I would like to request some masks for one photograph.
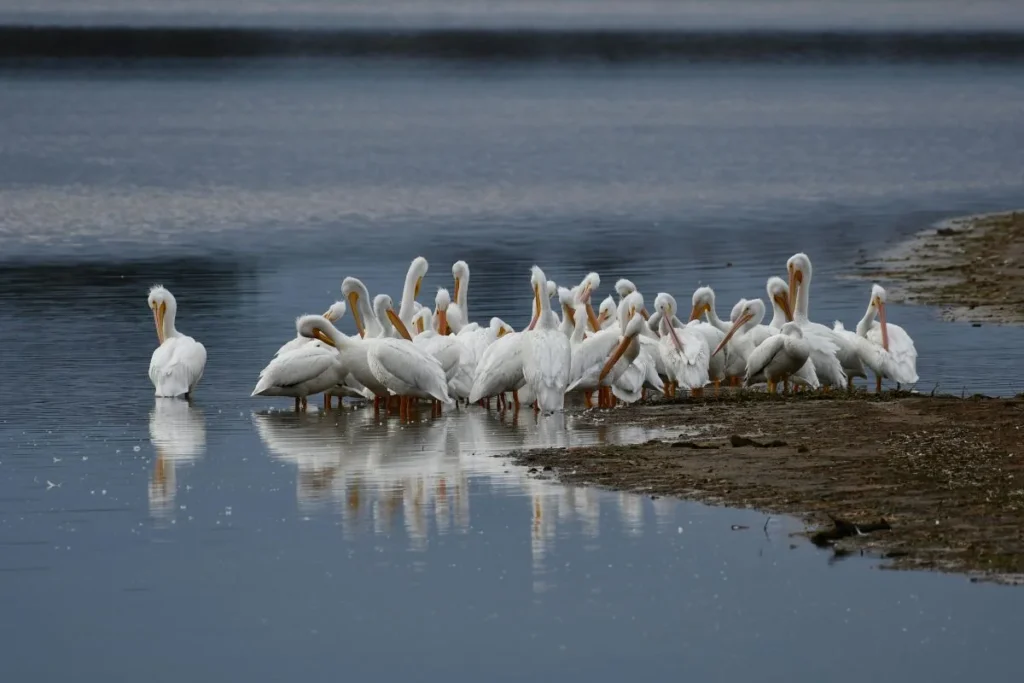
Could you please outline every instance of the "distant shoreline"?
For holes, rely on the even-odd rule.
[[[886,257],[866,264],[856,277],[894,284],[889,290],[893,301],[941,307],[943,318],[950,321],[997,324],[1024,324],[1024,211],[1005,211],[947,219],[905,241]]]
[[[240,59],[296,57],[341,59],[366,58],[529,63],[588,62],[609,64],[656,63],[1024,63],[1024,30],[974,29],[953,30],[785,29],[566,28],[458,28],[285,28],[230,26],[40,25],[0,24],[0,66],[46,60],[72,63],[79,60],[109,60]]]

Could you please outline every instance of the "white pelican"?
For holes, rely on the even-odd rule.
[[[697,288],[692,296],[692,307],[690,320],[687,326],[703,336],[709,349],[715,349],[721,342],[729,328],[729,324],[719,318],[716,312],[714,291],[708,286]],[[728,353],[728,347],[725,354],[712,355],[709,364],[709,379],[715,383],[716,393],[722,380],[726,378],[726,364]],[[706,317],[706,322],[699,319],[702,315]]]
[[[732,353],[729,357],[728,368],[730,372],[739,371],[740,376],[745,377],[750,356],[756,348],[769,338],[778,334],[779,330],[773,327],[760,324],[766,314],[763,302],[758,299],[751,300],[741,299],[737,312],[738,316],[725,338],[712,353],[717,355],[731,341]],[[820,387],[813,361],[810,357],[801,368],[790,376],[796,385],[814,389]],[[778,286],[787,287],[780,278],[772,278],[778,282],[769,281],[768,290],[778,317],[781,308],[783,317],[778,327],[786,323],[784,312],[789,310],[785,291],[779,291]]]
[[[703,314],[709,324],[724,334],[728,331],[730,324],[720,319],[716,311],[716,301],[715,294],[712,288],[708,286],[702,286],[695,290],[692,296],[692,309],[690,317],[690,321],[699,320]]]
[[[776,332],[760,324],[765,316],[765,306],[760,299],[741,299],[734,308],[735,315],[732,325],[721,342],[711,353],[718,355],[728,346],[729,352],[726,358],[726,376],[731,379],[745,376],[747,363],[750,353],[766,338]]]
[[[437,321],[435,330],[430,309],[425,307],[415,315],[418,332],[413,339],[413,343],[439,361],[448,381],[449,395],[454,394],[457,398],[467,399],[471,390],[473,377],[471,373],[472,368],[462,366],[463,359],[473,354],[460,340],[458,336],[447,335],[447,313],[450,303],[450,295],[446,289],[440,288],[435,298],[437,309]]]
[[[337,323],[346,313],[347,307],[344,301],[337,301],[322,315],[333,324]],[[305,337],[298,333],[295,338],[282,345],[274,355],[277,356],[300,347],[315,340],[309,337]]]
[[[406,326],[412,325],[412,318],[416,311],[416,299],[419,294],[423,279],[428,271],[428,262],[424,257],[420,256],[414,259],[409,266],[403,288],[402,297],[398,315]]]
[[[861,361],[876,374],[876,393],[881,393],[883,377],[897,381],[897,389],[900,383],[915,384],[918,380],[916,368],[917,353],[913,341],[902,327],[886,322],[886,305],[887,295],[884,288],[876,284],[872,288],[871,297],[866,313],[856,326],[856,333],[845,330],[841,322],[836,321],[834,331],[855,343]]]
[[[522,333],[511,331],[504,325],[498,329],[496,340],[486,347],[477,364],[473,387],[468,400],[472,403],[497,395],[500,403],[504,398],[504,392],[512,391],[516,409],[519,405],[518,391],[526,384],[523,369],[522,344]]]
[[[391,297],[382,294],[374,298],[374,310],[379,321],[388,320],[403,338],[384,337],[365,340],[369,347],[367,354],[370,370],[379,382],[401,398],[400,416],[408,418],[410,399],[421,398],[435,401],[434,410],[439,413],[440,403],[447,404],[451,403],[447,388],[447,379],[440,363],[434,358],[411,343],[411,335],[394,309]]]
[[[848,381],[848,387],[852,389],[854,377],[866,377],[866,372],[853,343],[827,326],[809,321],[809,292],[812,276],[812,269],[809,257],[803,253],[797,253],[787,261],[789,280],[790,305],[793,310],[793,319],[802,329],[805,339],[809,336],[827,339],[836,347],[835,355],[841,366],[839,373],[823,368],[815,360],[815,369],[821,384],[841,386]],[[807,339],[811,344],[813,353],[815,345],[813,339]]]
[[[793,322],[787,322],[782,328],[779,334],[769,337],[751,353],[748,361],[745,381],[748,386],[757,382],[762,378],[767,382],[769,393],[776,393],[777,383],[786,381],[806,364],[811,353],[810,347],[804,339],[801,326]]]
[[[369,338],[376,338],[384,335],[384,329],[372,309],[372,300],[364,283],[359,279],[352,277],[346,277],[342,284],[342,293],[348,301],[353,318],[360,337]]]
[[[155,285],[150,290],[148,296],[148,304],[153,313],[159,345],[152,355],[149,370],[149,376],[155,388],[155,395],[159,397],[191,397],[196,386],[203,374],[207,356],[205,347],[194,339],[177,331],[175,324],[177,307],[175,297],[161,285]]]
[[[676,300],[669,293],[659,293],[655,300],[655,312],[661,332],[659,350],[670,385],[667,389],[669,396],[674,396],[677,388],[681,386],[694,392],[700,390],[709,382],[710,352],[706,337],[689,325],[676,325]]]
[[[612,296],[608,295],[599,306],[597,318],[597,325],[599,329],[606,329],[617,324],[617,320],[616,315],[618,308]]]
[[[772,276],[767,280],[766,289],[768,296],[773,308],[773,317],[768,326],[777,333],[785,323],[793,320],[793,316],[792,309],[790,305],[789,288],[785,280],[776,276]]]
[[[642,296],[635,292],[623,298],[623,303],[616,309],[617,324],[601,330],[588,336],[571,351],[570,383],[566,391],[583,390],[587,407],[591,407],[590,391],[599,390],[598,407],[611,407],[612,401],[608,391],[625,371],[639,353],[639,343],[634,343],[636,334],[631,337],[626,335],[628,326],[634,317],[643,325],[643,318],[636,315],[642,303]],[[623,349],[623,353],[630,352],[619,364],[620,353],[615,362],[608,366],[608,361],[623,340],[629,340]]]
[[[336,348],[317,340],[314,331],[333,327],[325,316],[315,315],[305,315],[296,320],[297,333],[313,341],[274,357],[260,373],[259,380],[250,396],[285,396],[295,398],[295,410],[306,409],[308,395],[324,392],[342,383],[348,373]]]
[[[535,409],[547,412],[561,411],[564,406],[564,397],[569,381],[571,354],[569,340],[558,328],[558,319],[551,309],[547,278],[539,267],[534,265],[531,280],[539,312],[538,319],[523,335],[523,371],[525,380],[536,396]]]

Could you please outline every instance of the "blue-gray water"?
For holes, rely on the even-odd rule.
[[[1024,69],[1013,64],[699,65],[592,67],[291,60],[283,62],[141,64],[0,71],[0,343],[7,382],[0,396],[0,676],[4,680],[271,680],[349,676],[376,680],[447,675],[455,681],[689,675],[699,680],[1013,679],[1024,593],[947,576],[876,571],[863,559],[837,563],[789,535],[799,525],[763,515],[543,483],[490,455],[533,445],[645,440],[656,432],[577,429],[573,415],[508,424],[479,410],[404,427],[357,412],[328,417],[279,413],[288,402],[247,398],[257,375],[302,312],[326,310],[347,274],[397,296],[408,261],[420,253],[432,263],[421,300],[450,281],[451,262],[468,260],[473,318],[500,315],[519,327],[529,309],[528,268],[536,261],[558,282],[575,282],[591,268],[604,276],[603,295],[618,276],[630,276],[649,298],[668,290],[684,301],[700,282],[715,286],[724,315],[739,296],[756,296],[795,250],[806,250],[815,262],[812,318],[857,320],[870,284],[838,279],[858,260],[947,215],[1020,206],[1024,188],[1017,143],[1024,135]],[[920,354],[921,388],[1010,394],[1020,389],[1020,329],[942,324],[930,309],[892,306],[889,317],[914,335]],[[156,339],[144,295],[161,281],[179,296],[179,328],[206,343],[210,359],[194,405],[155,401],[145,371]]]

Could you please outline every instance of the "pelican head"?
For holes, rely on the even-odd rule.
[[[432,319],[433,317],[431,311],[428,307],[423,307],[413,315],[412,323],[417,335],[425,332],[428,328],[432,327]]]
[[[694,291],[692,298],[692,307],[690,320],[696,320],[715,309],[715,295],[713,289],[708,286],[702,286]]]
[[[599,330],[604,327],[606,322],[611,320],[616,313],[617,307],[613,297],[609,295],[600,303],[597,319],[597,326]]]
[[[344,297],[348,300],[358,333],[361,337],[365,337],[366,333],[366,324],[359,306],[360,299],[368,303],[369,301],[369,294],[367,289],[362,281],[354,277],[346,277],[343,281],[341,289]]]
[[[774,276],[768,279],[766,289],[770,301],[784,313],[787,321],[793,321],[793,310],[791,305],[789,285],[783,279]]]
[[[411,262],[407,276],[407,284],[410,280],[414,283],[413,288],[413,298],[418,297],[423,280],[428,271],[428,262],[424,257],[418,256]]]
[[[763,302],[759,299],[750,300],[742,299],[738,305],[737,316],[733,322],[733,324],[712,354],[712,357],[722,350],[739,330],[744,329],[751,324],[757,324],[763,319],[765,312],[765,308]]]
[[[449,334],[449,329],[447,319],[448,310],[451,303],[451,298],[447,289],[443,288],[439,288],[435,298],[435,303],[438,321],[437,330],[439,334],[444,335]]]
[[[662,314],[662,319],[668,321],[670,325],[672,317],[676,315],[677,305],[675,298],[671,294],[662,292],[657,295],[655,299],[655,309]]]
[[[468,265],[465,261],[459,260],[452,265],[452,273],[454,280],[454,303],[460,304],[460,287],[464,282],[468,283],[470,274]]]
[[[615,290],[621,300],[633,292],[637,290],[637,289],[633,282],[624,278],[618,280],[615,285]]]
[[[394,309],[393,301],[389,295],[385,294],[378,294],[373,301],[373,309],[379,321],[389,320],[401,336],[407,340],[411,340],[411,335],[402,320]]]
[[[149,290],[148,297],[148,304],[154,315],[154,322],[160,344],[164,342],[166,338],[165,327],[165,320],[169,318],[173,326],[173,322],[176,310],[176,300],[172,293],[161,285],[155,285]]]
[[[882,346],[887,352],[889,349],[889,339],[886,318],[886,306],[887,294],[884,288],[877,284],[873,284],[870,307],[876,311],[879,319],[882,338]]]
[[[619,305],[620,313],[623,313],[627,322],[632,320],[639,313],[644,309],[644,300],[642,295],[639,291],[634,291],[623,298]]]
[[[805,283],[810,281],[812,273],[811,263],[809,258],[806,254],[801,252],[794,255],[788,259],[787,263],[790,309],[794,308],[796,300],[798,299],[800,289],[806,287]]]
[[[500,338],[506,334],[514,332],[511,326],[510,326],[498,317],[492,317],[489,324],[490,330],[494,332],[496,338]]]
[[[803,339],[803,334],[801,328],[797,323],[791,321],[786,323],[781,327],[780,332],[781,334],[785,334],[798,339]]]
[[[343,318],[347,311],[347,307],[345,301],[337,301],[322,315],[328,320],[333,323],[334,323]]]
[[[337,344],[334,338],[334,334],[336,330],[328,317],[324,315],[309,314],[300,316],[296,319],[296,330],[299,335],[311,339],[315,339],[336,348]]]
[[[585,303],[589,301],[592,293],[600,287],[600,276],[595,272],[590,272],[583,279],[577,288],[579,299]]]

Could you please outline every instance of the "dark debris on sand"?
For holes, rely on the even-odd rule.
[[[802,516],[839,556],[853,550],[868,550],[887,558],[887,566],[969,572],[993,579],[1024,573],[1024,399],[963,398],[901,394],[881,397],[841,392],[784,396],[739,392],[720,397],[656,402],[608,411],[587,411],[582,417],[598,424],[626,423],[665,428],[667,438],[630,446],[613,445],[531,451],[515,454],[519,464],[552,469],[561,480],[659,496],[673,496]]]

